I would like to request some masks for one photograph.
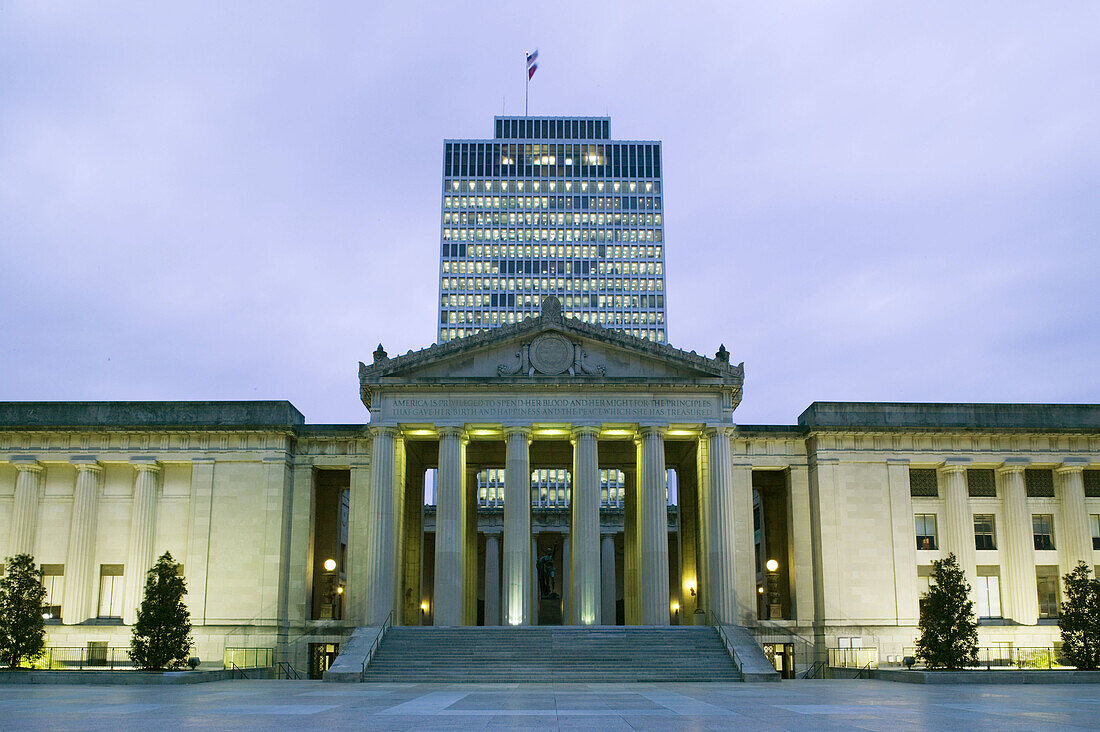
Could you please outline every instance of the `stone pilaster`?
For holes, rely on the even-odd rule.
[[[909,461],[902,459],[888,459],[886,468],[890,505],[891,533],[896,538],[893,542],[894,589],[898,625],[915,625],[919,618],[919,597],[917,591],[917,565],[915,541],[904,541],[904,537],[910,536],[914,529],[914,515],[909,482]]]
[[[534,586],[531,580],[533,571],[532,556],[531,514],[529,445],[531,438],[531,429],[524,427],[509,427],[505,429],[506,453],[504,519],[503,608],[503,622],[508,625],[529,625],[534,623],[532,608],[532,596]]]
[[[705,430],[709,460],[708,513],[708,544],[707,561],[710,583],[706,604],[715,621],[726,624],[737,623],[737,600],[736,571],[734,554],[737,540],[734,517],[734,491],[732,473],[732,463],[728,428],[716,427]]]
[[[500,563],[498,534],[494,533],[487,533],[485,539],[485,571],[484,594],[484,623],[487,627],[500,625]]]
[[[363,621],[367,626],[377,626],[384,622],[394,606],[397,578],[397,559],[396,546],[398,517],[396,454],[397,430],[393,427],[372,427],[371,476],[367,497],[366,550],[364,555],[366,586],[366,606]]]
[[[1060,562],[1060,574],[1068,573],[1082,560],[1091,567],[1093,554],[1091,528],[1084,495],[1083,472],[1088,463],[1083,459],[1067,459],[1057,469],[1056,495],[1060,505],[1062,536],[1056,539]]]
[[[457,626],[462,624],[464,603],[465,555],[465,450],[467,438],[463,429],[456,427],[439,427],[439,464],[436,489],[436,537],[434,583],[434,624],[438,626]]]
[[[601,581],[600,585],[601,593],[601,622],[605,625],[614,625],[616,621],[616,572],[614,534],[606,534],[601,537]]]
[[[597,442],[600,428],[592,426],[575,427],[572,436],[573,447],[571,553],[571,622],[575,625],[601,625],[601,592],[599,513],[600,505],[600,481]]]
[[[1033,529],[1031,516],[1027,501],[1024,471],[1028,463],[1026,459],[1007,461],[998,469],[1003,504],[1000,554],[1003,574],[1000,579],[1002,595],[1002,611],[1004,616],[1023,625],[1035,625],[1038,620],[1038,610]]]
[[[131,460],[136,472],[133,495],[127,557],[124,570],[125,580],[123,603],[123,619],[126,624],[134,624],[143,595],[146,573],[154,563],[154,543],[156,531],[156,518],[158,479],[161,471],[156,461],[150,457]]]
[[[664,454],[664,428],[647,426],[641,428],[641,467],[639,471],[639,521],[641,612],[640,622],[644,625],[666,625],[670,623],[668,533],[666,485],[667,481]]]
[[[345,601],[344,618],[366,622],[368,599],[375,590],[368,583],[368,576],[370,531],[371,491],[373,467],[368,461],[362,463],[351,463],[350,468],[348,543],[347,549]],[[324,581],[321,575],[313,578],[314,583]]]
[[[970,463],[969,459],[949,460],[940,468],[941,484],[944,488],[945,512],[943,526],[938,529],[942,536],[941,545],[944,558],[949,553],[955,554],[969,584],[974,588],[977,582],[975,543],[973,531],[973,515],[971,510],[966,479],[966,469]]]
[[[62,619],[65,624],[77,624],[95,616],[97,611],[94,606],[96,598],[95,584],[98,580],[94,568],[98,499],[103,470],[93,457],[80,457],[72,461],[77,470],[68,549],[65,567],[65,592],[62,609]]]
[[[624,615],[625,625],[640,625],[638,569],[638,489],[635,469],[624,469]]]
[[[17,554],[34,554],[39,497],[41,492],[41,485],[44,469],[34,458],[27,459],[13,459],[13,464],[18,471],[8,546],[8,550],[5,556],[13,556]]]

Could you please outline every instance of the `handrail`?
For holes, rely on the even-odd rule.
[[[824,661],[816,661],[804,672],[801,678],[804,679],[818,678],[818,674],[824,671],[826,664]]]
[[[236,665],[236,663],[231,662],[232,667],[231,671],[240,673],[243,680],[247,680],[248,676],[242,668]]]
[[[743,664],[737,653],[722,624],[716,620],[711,610],[707,608],[705,616],[708,624],[715,628],[732,661],[737,669],[739,674],[743,679]]]
[[[361,682],[365,676],[366,669],[373,657],[373,656],[380,644],[386,631],[391,625],[393,610],[391,610],[384,621],[364,659],[361,669]]]
[[[860,669],[857,673],[856,679],[861,679],[864,671],[868,671],[868,678],[870,678],[870,673],[869,673],[871,666],[871,662],[868,662],[865,666]]]
[[[280,678],[284,675],[287,680],[291,680],[292,675],[295,680],[300,680],[301,676],[288,661],[279,661],[275,663],[276,678]]]

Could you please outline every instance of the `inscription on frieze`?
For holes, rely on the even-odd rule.
[[[456,418],[481,418],[492,421],[500,419],[525,419],[533,421],[571,421],[585,419],[608,421],[636,421],[649,419],[675,421],[696,421],[718,419],[721,413],[718,397],[653,397],[631,396],[614,397],[572,396],[539,396],[489,397],[466,396],[444,397],[397,396],[385,398],[381,417],[401,420],[426,420]]]

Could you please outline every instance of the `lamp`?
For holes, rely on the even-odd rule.
[[[776,559],[768,559],[765,565],[767,572],[768,619],[773,620],[782,618],[782,608],[779,595],[778,573],[777,572],[779,565]]]

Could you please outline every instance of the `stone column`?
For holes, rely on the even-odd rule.
[[[955,554],[969,584],[974,588],[977,581],[975,543],[973,531],[973,516],[970,505],[965,471],[970,459],[949,459],[939,471],[943,479],[945,505],[944,526],[937,528],[942,536],[941,546],[944,558],[949,553]]]
[[[465,512],[464,497],[466,435],[463,429],[456,427],[439,427],[439,464],[436,489],[436,536],[434,590],[434,624],[438,626],[457,626],[462,624],[464,604],[463,584],[465,569]]]
[[[604,534],[601,538],[601,579],[600,583],[601,595],[601,623],[605,625],[614,625],[616,621],[616,574],[614,534]]]
[[[389,426],[371,427],[372,438],[371,457],[372,468],[367,499],[366,550],[364,554],[366,586],[366,602],[363,623],[368,626],[378,626],[384,622],[394,606],[397,582],[396,565],[397,522],[396,467],[396,448],[397,428]]]
[[[79,457],[72,460],[77,470],[67,557],[65,568],[65,594],[63,599],[62,616],[64,624],[77,624],[95,616],[97,611],[94,605],[96,598],[95,584],[98,580],[94,568],[98,497],[103,470],[93,457]]]
[[[735,529],[733,480],[729,430],[725,427],[713,427],[705,430],[709,460],[708,554],[707,559],[710,586],[707,601],[707,605],[715,621],[725,624],[735,624],[737,620],[737,594],[735,556],[737,538]]]
[[[572,438],[573,447],[571,553],[571,623],[575,625],[601,625],[600,518],[600,481],[597,443],[600,428],[593,426],[574,427]]]
[[[17,554],[34,554],[38,507],[41,484],[44,468],[33,458],[19,460],[13,459],[13,464],[18,471],[8,546],[8,550],[5,556],[13,556]]]
[[[1035,625],[1038,621],[1038,607],[1033,530],[1031,514],[1027,504],[1024,470],[1028,463],[1026,459],[1009,460],[997,469],[1001,479],[1002,513],[1001,543],[999,547],[1004,576],[1000,577],[1003,601],[1003,615],[1023,625]]]
[[[500,565],[498,535],[494,533],[487,533],[485,547],[484,625],[489,626],[495,626],[500,625],[500,576],[499,571]]]
[[[1092,567],[1093,551],[1089,512],[1086,507],[1083,480],[1083,471],[1087,464],[1087,460],[1068,458],[1056,469],[1059,479],[1056,484],[1056,496],[1060,505],[1062,534],[1057,544],[1060,560],[1060,574],[1069,573],[1081,560]]]
[[[668,535],[665,461],[664,456],[664,428],[646,426],[641,428],[641,451],[642,463],[639,472],[639,523],[641,606],[641,624],[646,625],[670,625]]]
[[[788,559],[792,577],[791,581],[793,618],[806,625],[812,621],[814,612],[812,538],[808,466],[804,464],[794,464],[788,468],[788,530],[790,534],[788,544],[791,549]],[[913,577],[915,582],[915,567]]]
[[[156,530],[157,489],[160,467],[153,458],[135,458],[131,462],[137,472],[134,485],[127,559],[124,569],[125,581],[123,604],[123,619],[126,624],[134,624],[143,595],[146,573],[154,563],[154,542]]]
[[[624,468],[624,621],[626,625],[636,625],[640,623],[638,570],[638,506],[637,469]]]
[[[373,469],[368,461],[350,464],[348,542],[347,548],[345,601],[344,610],[345,618],[354,619],[364,622],[367,615],[368,599],[375,590],[368,584],[367,575],[370,535],[371,490]],[[324,580],[321,575],[313,577],[314,584]]]
[[[562,540],[561,605],[561,616],[563,625],[567,625],[571,623],[571,583],[570,577],[571,553],[571,544],[569,535],[567,533]]]
[[[478,512],[477,468],[472,468],[464,461],[465,474],[464,503],[464,514],[463,519],[464,531],[465,565],[462,624],[469,626],[477,626],[477,602],[479,590],[479,572],[478,559],[479,555]]]
[[[506,453],[504,517],[503,610],[503,622],[508,625],[531,625],[537,622],[532,610],[532,596],[536,584],[531,581],[533,569],[532,556],[531,512],[529,447],[532,431],[525,427],[509,427],[505,429]]]

